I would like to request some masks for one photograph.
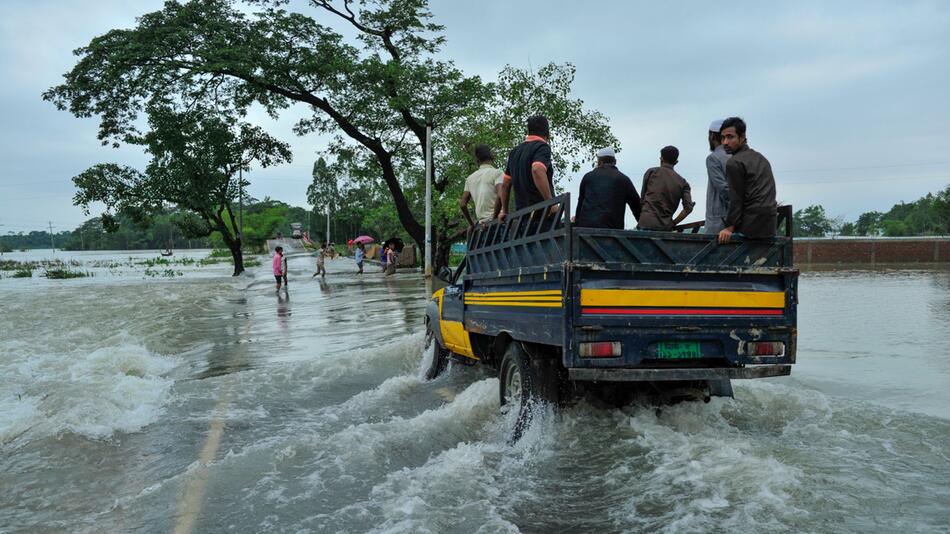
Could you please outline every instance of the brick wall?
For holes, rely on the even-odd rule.
[[[863,239],[796,239],[794,246],[795,262],[800,265],[817,264],[867,264],[871,265],[891,263],[950,263],[950,237],[944,238],[885,238]]]

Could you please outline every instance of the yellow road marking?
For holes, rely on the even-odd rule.
[[[184,490],[179,501],[176,525],[173,530],[174,534],[190,534],[194,529],[195,524],[200,513],[210,472],[210,466],[217,454],[224,432],[227,412],[230,404],[231,395],[230,386],[230,377],[227,377],[228,383],[220,393],[212,415],[212,419],[206,439],[199,456],[199,464],[186,481]]]

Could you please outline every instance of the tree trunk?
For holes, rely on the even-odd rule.
[[[240,239],[233,239],[228,245],[231,252],[234,266],[234,271],[232,276],[237,276],[243,273],[244,271],[242,244]]]
[[[434,245],[433,264],[433,274],[438,273],[439,269],[444,266],[449,266],[449,258],[453,241],[449,236],[437,232],[433,240]]]
[[[219,214],[212,216],[214,225],[221,235],[225,243],[232,255],[234,270],[232,276],[237,276],[243,273],[244,269],[242,245],[242,240],[232,235],[230,230]]]

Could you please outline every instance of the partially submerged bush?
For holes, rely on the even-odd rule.
[[[46,269],[45,276],[49,279],[68,279],[86,277],[92,276],[92,273],[85,271],[72,270],[65,267],[58,268]]]
[[[32,278],[32,269],[28,268],[29,267],[25,267],[16,270],[11,277],[16,278]]]

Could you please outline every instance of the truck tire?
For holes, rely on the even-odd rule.
[[[500,403],[504,413],[517,410],[509,441],[516,442],[530,425],[534,409],[539,403],[548,401],[557,402],[547,392],[552,388],[546,387],[551,380],[556,380],[556,376],[548,376],[553,372],[548,365],[534,365],[529,356],[519,342],[510,342],[506,348],[499,369],[499,389]]]
[[[423,372],[425,380],[432,380],[439,376],[446,370],[448,362],[448,351],[441,346],[436,338],[430,322],[427,322],[423,356]]]

